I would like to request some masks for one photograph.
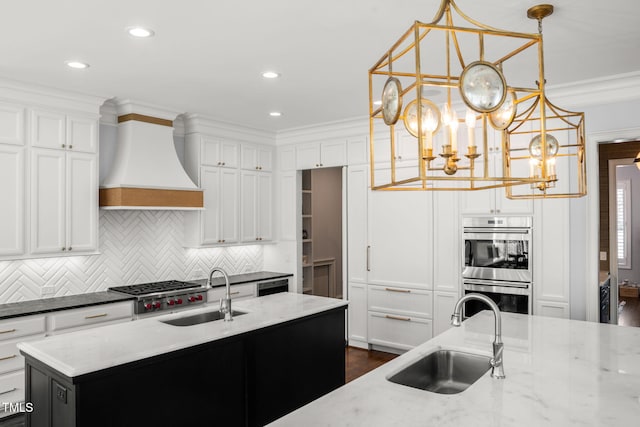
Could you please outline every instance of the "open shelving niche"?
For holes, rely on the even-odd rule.
[[[302,171],[302,228],[301,232],[302,246],[302,270],[303,294],[312,294],[314,281],[313,274],[313,241],[312,218],[312,177],[310,169]]]

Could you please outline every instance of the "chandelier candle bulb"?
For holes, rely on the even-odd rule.
[[[465,118],[465,122],[467,127],[468,135],[468,147],[475,147],[475,133],[476,117],[471,109],[467,109]]]
[[[456,113],[454,109],[451,112],[451,120],[450,124],[451,136],[451,149],[454,153],[458,151],[457,148],[457,132],[459,124],[458,122],[458,118]]]

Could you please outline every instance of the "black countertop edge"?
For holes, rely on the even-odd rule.
[[[287,278],[294,275],[291,273],[283,273],[264,271],[257,272],[234,275],[229,275],[229,280],[231,285],[235,285],[254,282],[258,282],[283,278]],[[225,282],[223,277],[218,273],[215,274],[212,280],[212,287],[218,287],[225,286]],[[208,278],[204,278],[206,279],[190,280],[190,282],[198,283],[204,286],[207,284]]]
[[[4,304],[0,304],[0,320],[18,317],[41,314],[51,312],[130,300],[135,300],[134,296],[124,294],[116,292],[105,291],[57,297],[45,298]],[[229,276],[231,285],[262,281],[290,277],[294,274],[262,271],[261,272],[247,273]],[[224,278],[217,273],[212,282],[212,287],[219,287],[225,285]],[[208,279],[189,280],[205,286]]]
[[[40,314],[57,311],[90,306],[124,301],[133,300],[134,296],[108,291],[97,292],[58,297],[46,298],[35,300],[31,300],[4,304],[0,304],[0,320],[17,317]]]

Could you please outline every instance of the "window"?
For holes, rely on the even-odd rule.
[[[631,269],[630,244],[630,231],[631,227],[630,220],[630,208],[629,204],[630,198],[630,180],[618,180],[616,191],[616,227],[618,268]]]

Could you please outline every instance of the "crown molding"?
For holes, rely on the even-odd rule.
[[[354,118],[330,122],[290,129],[278,132],[276,138],[276,142],[278,146],[285,145],[312,142],[329,139],[342,139],[356,136],[369,135],[369,122],[368,115]]]
[[[225,138],[235,141],[272,145],[276,145],[276,134],[273,132],[240,126],[235,124],[218,121],[196,113],[186,113],[182,115],[184,123],[185,134],[199,133],[221,138]]]
[[[546,94],[551,102],[564,108],[578,108],[596,105],[610,104],[618,102],[640,99],[640,72],[634,72],[593,79],[579,81],[567,84],[550,86],[546,87]]]
[[[0,97],[4,100],[24,104],[31,106],[39,106],[47,108],[62,109],[66,111],[76,111],[85,114],[95,114],[97,118],[101,106],[108,97],[84,94],[67,90],[62,90],[50,87],[8,79],[0,78]]]

